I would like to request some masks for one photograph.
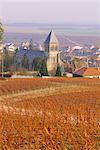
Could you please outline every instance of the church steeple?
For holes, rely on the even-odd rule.
[[[44,43],[45,52],[46,52],[48,56],[47,61],[47,66],[48,72],[55,72],[57,68],[58,63],[59,65],[60,60],[59,45],[59,43],[55,34],[53,30],[51,30]]]
[[[59,49],[59,44],[56,36],[53,30],[51,30],[44,43],[46,53],[47,52],[54,51],[58,51]]]
[[[55,34],[53,30],[51,30],[45,41],[45,44],[51,44],[55,43],[58,44],[58,41]]]

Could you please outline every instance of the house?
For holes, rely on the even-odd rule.
[[[8,51],[11,52],[15,52],[16,48],[17,48],[14,44],[10,44],[8,47]]]
[[[15,52],[17,48],[17,46],[15,44],[11,43],[6,43],[4,47],[8,52]]]
[[[92,78],[100,78],[100,68],[84,67],[81,68],[73,72],[73,76],[75,77],[79,77]]]

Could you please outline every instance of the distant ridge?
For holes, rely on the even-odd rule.
[[[4,23],[5,26],[12,26],[23,27],[27,27],[40,26],[40,27],[44,26],[48,26],[53,27],[51,26],[58,27],[56,26],[61,27],[63,26],[64,27],[76,28],[79,27],[84,27],[87,28],[85,27],[89,28],[87,27],[92,28],[100,28],[100,25],[76,25],[72,24],[74,25],[70,24],[55,24],[51,23],[53,24],[45,23],[31,23],[33,22],[28,23],[22,22],[23,23],[19,22],[18,23],[14,22],[16,23]]]

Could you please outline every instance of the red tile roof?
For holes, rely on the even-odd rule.
[[[75,71],[74,74],[85,76],[100,76],[100,68],[95,68],[89,67],[91,68],[84,67],[82,68],[81,68]]]

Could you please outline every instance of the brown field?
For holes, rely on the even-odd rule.
[[[0,81],[0,150],[100,150],[100,79],[94,79],[72,78],[35,78],[31,79],[12,79]]]

